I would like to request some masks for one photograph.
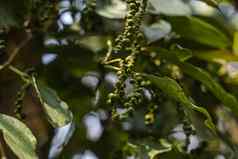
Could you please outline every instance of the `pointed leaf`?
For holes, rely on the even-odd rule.
[[[226,50],[194,50],[193,53],[194,53],[193,55],[198,58],[209,62],[213,62],[223,64],[227,62],[234,61],[238,61],[238,56],[231,53],[230,51]]]
[[[192,13],[192,11],[189,5],[183,1],[181,0],[149,0],[149,4],[151,5],[151,8],[149,8],[149,11],[155,14],[163,14],[173,16],[177,15],[181,16],[182,15],[191,15]]]
[[[200,19],[193,17],[171,17],[167,20],[171,23],[172,27],[173,32],[174,31],[182,37],[186,39],[192,40],[200,43],[206,45],[216,48],[226,48],[231,45],[231,40],[221,31],[215,27],[208,23]]]
[[[204,70],[191,64],[187,63],[184,63],[179,65],[184,73],[190,76],[194,79],[199,81],[210,91],[214,94],[214,96],[218,98],[224,105],[228,107],[237,115],[238,115],[238,101],[235,96],[227,92],[222,87],[218,82],[214,80],[210,74]]]
[[[21,159],[36,159],[38,158],[36,155],[35,151],[36,147],[36,143],[37,143],[36,139],[30,130],[25,124],[18,120],[10,116],[2,114],[0,114],[0,128],[3,133],[3,136],[6,142],[13,152]]]
[[[192,56],[192,52],[188,49],[184,48],[179,45],[175,45],[169,50],[174,54],[175,54],[177,58],[179,61],[183,62],[191,58]],[[174,59],[174,56],[173,57]]]
[[[151,81],[154,85],[166,94],[172,99],[180,103],[187,108],[201,113],[206,116],[205,125],[212,130],[215,135],[216,133],[216,128],[212,121],[212,119],[211,117],[205,108],[197,106],[191,102],[185,94],[182,89],[176,81],[168,77],[160,77],[152,75],[144,75],[147,79]],[[189,113],[188,111],[187,113]]]
[[[33,83],[36,91],[41,102],[48,117],[50,123],[55,127],[61,127],[69,123],[73,120],[73,117],[72,113],[69,109],[67,104],[59,98],[56,92],[52,89],[39,82],[33,77]]]

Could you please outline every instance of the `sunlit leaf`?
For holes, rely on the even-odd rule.
[[[191,1],[190,4],[191,7],[193,12],[193,15],[198,15],[208,17],[218,18],[218,17],[220,18],[222,16],[217,9],[206,3],[201,1]]]
[[[164,147],[160,149],[151,149],[148,153],[149,158],[152,159],[156,159],[156,158],[158,155],[172,151],[172,149],[173,145],[169,143],[167,143],[169,142],[163,139],[161,139],[160,142],[160,144]]]
[[[71,122],[72,122],[73,118],[72,112],[69,109],[67,104],[59,98],[56,92],[52,89],[44,85],[43,83],[39,82],[33,77],[33,83],[38,96],[45,111],[51,124],[55,127],[61,127]]]
[[[231,53],[230,51],[226,50],[194,50],[193,53],[194,56],[198,58],[209,62],[213,62],[223,64],[227,62],[234,61],[238,61],[238,56]]]
[[[201,0],[203,1],[209,5],[217,8],[218,6],[218,1],[216,0]]]
[[[14,118],[7,115],[1,114],[0,115],[0,128],[3,133],[3,135],[4,139],[13,152],[21,159],[36,159],[38,158],[35,152],[37,143],[36,139],[28,127],[20,121]]]
[[[62,151],[69,141],[73,134],[75,130],[75,123],[70,123],[68,124],[63,127],[57,128],[55,129],[55,133],[53,139],[52,139],[50,148],[48,158],[51,159],[56,158]]]
[[[234,33],[233,44],[233,51],[237,56],[238,54],[238,32],[236,32]]]
[[[101,7],[99,7],[96,11],[98,14],[104,17],[112,19],[121,19],[125,17],[126,15],[126,3],[120,0],[112,0],[111,2],[106,5],[104,5]]]
[[[198,67],[192,65],[188,63],[184,63],[180,65],[184,73],[190,76],[194,79],[199,81],[210,91],[225,105],[229,107],[237,116],[238,114],[238,100],[231,94],[225,91],[222,87],[218,82],[214,80],[210,74],[204,70]]]
[[[172,26],[172,30],[174,31],[182,37],[186,39],[192,40],[196,42],[216,48],[226,48],[229,46],[231,46],[231,40],[221,31],[215,27],[208,23],[198,18],[194,17],[171,17],[168,19]]]
[[[85,36],[85,37],[81,39],[78,43],[83,46],[94,52],[99,52],[97,51],[103,50],[101,49],[108,47],[106,46],[106,42],[109,38],[110,37],[102,36]]]
[[[192,12],[188,4],[181,0],[149,0],[149,2],[151,5],[152,6],[150,10],[149,8],[149,11],[156,14],[160,14],[161,13],[167,15],[191,15],[192,13]]]
[[[206,116],[205,125],[209,128],[215,133],[216,132],[216,128],[212,121],[211,117],[205,108],[197,106],[191,102],[185,94],[182,89],[176,81],[168,77],[160,77],[152,75],[143,75],[152,82],[155,86],[161,90],[166,94],[172,99],[180,103],[187,108],[201,113]]]
[[[144,28],[144,32],[146,37],[148,40],[148,42],[153,42],[162,38],[163,38],[168,35],[171,31],[171,25],[167,22],[163,20],[160,20],[160,21],[149,26],[145,26]]]

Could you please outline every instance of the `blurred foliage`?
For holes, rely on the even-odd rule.
[[[0,152],[1,158],[8,158],[33,159],[37,158],[82,159],[173,159],[236,159],[238,155],[238,119],[238,3],[234,0],[59,0],[25,0],[21,1],[13,0],[0,0],[0,101],[1,107],[0,122],[1,137],[0,142]]]

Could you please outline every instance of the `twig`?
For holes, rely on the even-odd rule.
[[[111,69],[117,71],[121,70],[119,69],[121,68],[110,65],[104,65],[105,68]]]
[[[109,59],[112,53],[112,44],[111,40],[108,40],[107,42],[108,48],[108,52],[107,52],[105,57],[103,61],[102,62],[103,64],[107,62]]]
[[[29,75],[21,71],[15,67],[11,65],[7,67],[10,68],[8,69],[20,76],[23,81],[27,83],[31,82],[30,81],[29,79],[30,79]]]
[[[105,61],[104,64],[106,65],[118,62],[121,62],[123,60],[120,58],[116,58],[118,59],[114,59],[109,61]]]
[[[26,38],[27,39],[25,39],[17,46],[13,49],[13,51],[6,62],[4,64],[0,65],[0,71],[9,66],[20,51],[31,39],[32,38],[32,34],[29,32],[28,31]]]

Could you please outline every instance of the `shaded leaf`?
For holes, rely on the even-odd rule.
[[[172,99],[180,103],[187,108],[201,113],[206,116],[205,125],[209,128],[215,133],[216,133],[216,128],[212,121],[212,120],[209,114],[206,109],[201,107],[197,106],[191,102],[185,94],[182,89],[176,81],[168,77],[160,77],[152,75],[144,75],[147,79],[151,81],[155,86],[161,90],[166,94]],[[189,113],[188,111],[187,113]]]
[[[175,45],[169,50],[174,54],[175,54],[178,60],[183,62],[187,60],[192,57],[192,52],[188,49],[184,48],[179,45]]]
[[[67,104],[59,98],[56,92],[52,89],[39,82],[33,77],[33,81],[34,87],[41,102],[47,115],[50,122],[54,127],[61,127],[71,122],[72,122],[73,118],[72,112],[69,109]]]
[[[237,115],[238,115],[238,102],[236,98],[231,94],[227,92],[222,87],[218,82],[214,80],[210,74],[204,70],[191,64],[187,63],[184,63],[179,65],[184,73],[190,76],[194,79],[199,81],[210,91],[214,94],[214,96],[218,98],[223,104],[227,106]]]
[[[186,39],[192,40],[200,43],[206,45],[216,48],[226,48],[231,45],[231,42],[225,34],[210,24],[202,20],[195,17],[171,17],[167,20],[171,23],[172,27],[173,32],[174,31],[182,37]]]
[[[200,81],[207,89],[213,93],[215,97],[216,97],[225,105],[231,108],[232,111],[236,114],[238,114],[238,101],[235,96],[234,96],[226,91],[218,82],[214,80],[210,74],[204,70],[191,64],[184,62],[183,62],[178,58],[176,59],[177,55],[173,53],[174,52],[169,53],[169,51],[165,49],[163,49],[159,51],[159,56],[164,59],[168,60],[178,65],[184,73],[190,76],[196,80]],[[176,55],[176,56],[172,56],[175,55]]]
[[[26,0],[21,1],[9,0],[7,1],[0,1],[0,27],[10,27],[15,26],[13,27],[18,27],[23,23],[25,16],[29,13],[30,7],[31,6],[30,1]]]
[[[109,38],[110,37],[102,36],[86,36],[84,37],[78,41],[78,44],[83,46],[94,52],[98,52],[98,51],[102,50],[102,49],[107,47],[106,44],[106,43]]]
[[[36,159],[38,158],[36,155],[35,151],[37,142],[36,139],[30,130],[25,124],[18,120],[14,118],[7,115],[1,114],[0,115],[0,129],[2,130],[4,139],[13,152],[21,159]]]

